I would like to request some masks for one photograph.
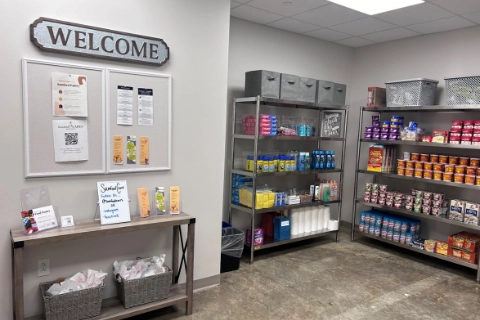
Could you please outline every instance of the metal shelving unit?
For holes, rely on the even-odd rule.
[[[399,175],[391,172],[372,172],[359,168],[362,146],[367,143],[372,144],[377,144],[407,146],[461,150],[480,150],[480,146],[474,145],[450,144],[443,144],[407,141],[390,141],[362,139],[363,135],[362,131],[364,112],[374,112],[380,115],[383,113],[452,113],[476,112],[480,113],[480,105],[450,106],[440,106],[408,107],[361,108],[359,123],[357,149],[357,158],[355,174],[354,196],[351,235],[351,240],[355,242],[355,231],[360,235],[433,257],[477,270],[477,275],[476,280],[480,283],[480,269],[478,264],[472,264],[465,261],[433,253],[406,245],[398,243],[372,235],[361,232],[355,228],[358,204],[398,214],[404,216],[433,221],[440,223],[459,226],[469,230],[480,231],[480,226],[472,225],[433,216],[416,213],[412,211],[379,205],[380,204],[366,203],[358,197],[358,179],[359,174],[373,175],[373,182],[376,183],[378,178],[391,178],[406,181],[412,183],[419,182],[443,186],[447,188],[454,188],[474,190],[480,191],[480,186],[476,185],[472,185],[429,179],[424,179]]]
[[[255,194],[258,183],[257,179],[262,179],[267,177],[271,177],[316,176],[320,174],[331,173],[339,173],[339,199],[342,199],[342,187],[344,179],[344,168],[348,114],[348,106],[339,106],[328,104],[319,104],[287,100],[268,98],[257,96],[258,97],[235,98],[233,102],[232,132],[231,147],[231,155],[232,163],[230,173],[230,191],[232,187],[232,174],[238,174],[253,178],[253,191]],[[287,136],[260,136],[258,130],[258,126],[256,126],[255,135],[249,135],[239,134],[235,132],[236,124],[236,113],[238,106],[255,104],[255,109],[256,123],[259,123],[259,118],[261,106],[271,106],[285,108],[291,108],[313,110],[318,112],[318,119],[322,118],[323,110],[340,111],[344,111],[343,138],[315,137]],[[273,140],[283,141],[286,143],[293,141],[311,141],[316,143],[312,149],[321,147],[321,141],[334,141],[342,143],[341,164],[341,169],[286,172],[260,173],[256,171],[256,164],[258,156],[259,144],[263,141],[275,141]],[[338,203],[338,221],[341,217],[342,201],[338,200],[326,203],[321,201],[263,209],[255,209],[255,197],[252,197],[252,204],[251,208],[245,206],[232,204],[232,197],[230,192],[229,211],[229,222],[232,222],[232,215],[238,212],[250,213],[250,227],[254,231],[256,218],[263,213],[270,212],[286,211],[292,209]],[[250,263],[254,262],[254,252],[260,250],[274,247],[309,239],[321,237],[328,235],[334,234],[337,242],[339,238],[339,231],[323,229],[315,232],[301,234],[284,241],[275,241],[269,237],[265,236],[263,245],[251,248],[246,247],[250,252]],[[235,154],[235,144],[236,140],[249,140],[253,141],[254,167],[254,171],[250,172],[234,168]],[[251,236],[252,236],[251,243],[254,244],[254,234],[252,231]],[[290,144],[290,150],[294,146]]]

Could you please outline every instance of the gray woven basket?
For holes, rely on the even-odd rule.
[[[386,93],[387,107],[421,106],[433,105],[435,101],[438,81],[424,78],[418,78],[414,79],[386,82]]]
[[[117,287],[118,295],[125,308],[129,308],[159,300],[165,299],[168,297],[169,291],[172,281],[172,276],[173,272],[170,268],[166,267],[169,270],[165,273],[156,275],[138,279],[128,280],[123,279],[120,275],[117,276],[121,278],[121,282],[115,281]]]
[[[99,287],[86,289],[67,293],[53,296],[47,296],[46,292],[54,282],[46,282],[40,284],[40,287],[44,303],[45,312],[44,313],[45,320],[74,320],[91,318],[100,314],[103,297],[104,283]]]
[[[469,76],[455,77],[445,78],[446,90],[446,105],[461,105],[480,104],[480,76],[476,75],[477,76]]]

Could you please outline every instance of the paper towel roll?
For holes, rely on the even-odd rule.
[[[318,230],[318,219],[319,211],[318,207],[314,207],[313,209],[312,207],[312,230],[310,231],[314,232]]]
[[[305,208],[300,208],[299,211],[299,231],[298,229],[299,234],[301,234],[305,233]]]
[[[318,209],[318,215],[317,230],[319,230],[323,229],[324,213],[325,206],[319,206]]]
[[[338,230],[339,225],[338,220],[329,220],[328,223],[328,229],[331,230]]]
[[[299,209],[293,209],[290,211],[291,225],[291,235],[298,235],[299,233]]]
[[[326,221],[330,220],[330,208],[329,206],[325,206],[324,215],[324,220],[326,220]]]
[[[312,230],[312,218],[313,212],[312,207],[309,207],[305,208],[305,233],[310,233]]]
[[[328,229],[328,224],[329,220],[324,220],[323,223],[323,229]]]

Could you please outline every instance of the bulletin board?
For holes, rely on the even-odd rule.
[[[28,59],[22,59],[24,125],[25,173],[26,178],[37,177],[60,176],[96,174],[106,173],[105,136],[104,126],[105,122],[104,86],[105,68]],[[87,92],[88,118],[55,116],[53,114],[52,99],[52,73],[61,73],[87,76]],[[88,160],[69,162],[55,162],[55,155],[52,120],[87,120],[88,136]]]
[[[171,169],[171,124],[172,120],[171,103],[171,89],[172,81],[170,75],[159,74],[107,68],[106,73],[106,95],[107,101],[106,114],[107,118],[106,122],[107,158],[107,173],[114,173],[156,171],[165,171]],[[132,111],[132,125],[117,124],[117,114],[118,86],[133,88]],[[139,125],[139,93],[138,88],[153,90],[153,125]],[[127,136],[136,136],[136,163],[127,162],[127,150],[126,146]],[[149,145],[148,164],[141,164],[140,157],[140,137],[148,137]],[[123,161],[119,164],[114,161],[114,137],[123,137],[122,148]]]

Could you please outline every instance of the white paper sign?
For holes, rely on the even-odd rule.
[[[133,125],[133,87],[123,86],[117,86],[117,125]]]
[[[89,159],[88,146],[88,137],[87,120],[52,120],[55,156],[55,162],[62,162],[83,161]]]
[[[138,125],[146,125],[153,126],[153,112],[154,114],[153,105],[153,89],[138,88]]]
[[[53,116],[61,116],[84,117],[88,117],[87,83],[87,77],[82,75],[78,75],[62,73],[52,73],[52,90],[53,112]]]
[[[126,181],[111,181],[109,182],[97,182],[97,188],[99,200],[99,205],[101,221],[101,224],[110,224],[126,222],[130,221],[129,202],[127,186]]]
[[[58,223],[54,212],[53,206],[48,206],[39,208],[32,210],[34,219],[35,219],[37,227],[38,227],[38,231],[41,231],[53,228],[58,227]]]

